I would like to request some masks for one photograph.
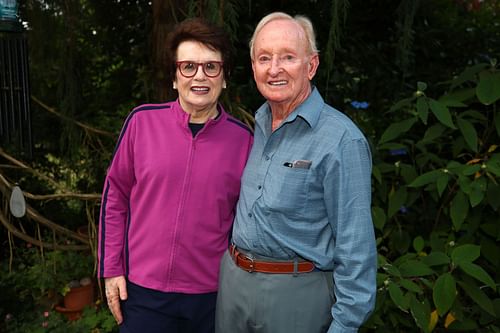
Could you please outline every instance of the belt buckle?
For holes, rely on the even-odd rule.
[[[248,272],[251,273],[255,271],[255,262],[254,258],[238,251],[235,245],[231,245],[230,250],[230,254],[232,258],[236,265]],[[250,268],[246,269],[242,267],[238,264],[238,259],[242,260],[246,260],[250,261],[249,267]]]
[[[250,266],[248,270],[246,271],[250,273],[254,272],[255,268],[255,262],[253,257],[248,257],[250,256],[245,255],[245,258],[249,260],[250,262]]]

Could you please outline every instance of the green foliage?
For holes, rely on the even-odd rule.
[[[0,265],[0,313],[0,331],[12,333],[39,332],[67,333],[110,332],[118,332],[118,328],[112,316],[107,307],[100,307],[100,300],[94,306],[85,308],[80,319],[76,321],[68,321],[66,317],[54,310],[54,306],[61,301],[61,295],[55,292],[63,293],[69,281],[93,275],[93,263],[92,256],[83,253],[54,251],[41,255],[38,249],[29,246],[25,248],[18,248],[10,269],[7,261],[2,261]]]
[[[136,104],[156,101],[156,78],[151,33],[155,24],[171,24],[188,16],[199,15],[224,24],[230,33],[236,49],[236,66],[222,101],[227,109],[239,116],[255,110],[264,101],[254,86],[248,51],[248,41],[258,19],[272,11],[279,10],[311,17],[316,28],[321,64],[314,82],[328,103],[347,113],[364,131],[373,143],[373,219],[378,238],[379,262],[379,292],[376,309],[363,331],[402,332],[459,330],[500,332],[498,287],[500,262],[499,256],[500,160],[499,72],[495,68],[500,52],[499,1],[449,0],[418,1],[404,0],[367,0],[239,1],[191,0],[185,3],[164,1],[166,22],[156,22],[151,9],[159,1],[99,1],[28,0],[20,3],[21,18],[29,23],[27,34],[29,41],[31,94],[70,119],[60,119],[49,113],[38,103],[31,105],[35,149],[34,166],[54,179],[54,183],[10,169],[9,177],[31,193],[99,192],[118,132],[127,114]],[[20,304],[35,304],[40,295],[32,290],[47,290],[52,282],[39,279],[35,289],[27,287],[34,283],[29,274],[1,274],[0,313],[5,314],[5,303],[20,321],[34,317],[20,315]],[[86,215],[82,203],[53,200],[37,207],[43,214],[64,225],[79,226]],[[103,137],[77,126],[75,120],[113,133],[115,137]],[[31,269],[33,276],[42,276],[42,266]],[[23,331],[40,330],[40,317],[37,324]],[[14,303],[14,290],[25,303]],[[455,71],[467,65],[462,74]]]
[[[5,320],[5,326],[6,332],[13,333],[24,333],[28,332],[33,333],[86,333],[90,332],[95,333],[105,333],[118,332],[118,327],[110,312],[106,309],[92,308],[88,307],[83,310],[82,317],[75,321],[69,321],[61,314],[55,311],[42,311],[29,313],[19,317],[12,315],[8,316],[8,320]]]
[[[381,135],[376,152],[374,199],[373,216],[375,226],[379,233],[379,292],[376,310],[365,327],[381,332],[411,330],[416,325],[423,332],[452,330],[500,331],[499,262],[497,256],[500,251],[500,220],[498,197],[500,174],[500,139],[496,124],[500,114],[500,72],[493,66],[483,64],[468,68],[442,88],[437,99],[427,95],[427,85],[419,83],[414,96],[395,103],[389,112],[395,119]]]
[[[30,248],[22,255],[22,259],[10,274],[17,275],[22,272],[23,276],[20,285],[24,284],[24,288],[32,292],[32,296],[36,299],[41,298],[55,291],[63,295],[69,290],[70,283],[76,284],[72,281],[79,281],[83,278],[90,278],[94,276],[93,268],[94,266],[94,259],[92,255],[75,251],[53,251],[41,253],[35,248]]]

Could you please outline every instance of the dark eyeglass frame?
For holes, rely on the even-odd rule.
[[[208,77],[213,78],[218,77],[221,73],[223,69],[224,62],[222,61],[210,61],[204,62],[184,61],[176,61],[175,63],[177,68],[178,68],[181,75],[187,78],[191,78],[195,76],[196,75],[198,71],[200,66],[201,66],[204,74]],[[195,72],[191,75],[185,75],[181,69],[181,65],[186,63],[190,63],[196,65],[196,69]],[[220,67],[219,72],[215,75],[207,74],[205,66],[208,64],[214,64],[212,63],[216,63],[220,65]]]

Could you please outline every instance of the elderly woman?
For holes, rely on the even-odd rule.
[[[240,180],[254,138],[249,128],[226,113],[218,100],[229,76],[230,48],[228,37],[222,29],[199,19],[192,19],[180,23],[167,38],[168,60],[173,86],[178,92],[178,99],[164,104],[147,104],[136,107],[127,118],[122,129],[104,184],[99,230],[98,276],[104,279],[108,306],[120,326],[120,332],[171,332],[194,333],[213,332],[219,266],[222,255],[228,246],[228,240],[240,187]]]

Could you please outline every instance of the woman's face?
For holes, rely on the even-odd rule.
[[[196,74],[189,78],[182,75],[178,66],[176,70],[176,77],[174,83],[174,88],[177,87],[180,103],[185,112],[191,114],[195,112],[209,112],[216,109],[217,102],[225,82],[223,70],[215,77],[211,77],[207,76],[203,68],[208,66],[207,71],[212,68],[210,64],[206,65],[188,64],[184,63],[179,66],[196,67]],[[190,62],[197,63],[218,62],[222,61],[222,56],[220,52],[212,50],[200,42],[194,41],[185,41],[180,43],[177,49],[177,62]]]

